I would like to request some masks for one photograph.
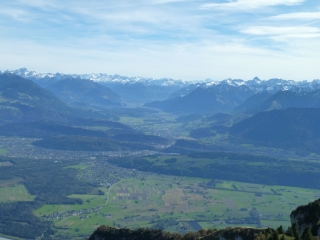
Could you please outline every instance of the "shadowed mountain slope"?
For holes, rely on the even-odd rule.
[[[235,112],[250,112],[252,111],[268,100],[272,95],[271,93],[267,92],[260,92],[252,96],[247,99],[241,104],[235,108]]]
[[[320,90],[315,90],[317,91],[307,92],[302,92],[284,91],[280,91],[276,93],[269,98],[259,106],[253,107],[251,109],[252,112],[267,111],[276,109],[297,108],[319,108],[320,106]]]
[[[72,150],[76,147],[74,146],[77,141],[81,145],[82,149],[86,149],[88,147],[83,145],[86,141],[90,145],[96,144],[98,146],[104,142],[109,142],[115,144],[116,148],[106,148],[114,150],[122,149],[121,144],[122,143],[129,149],[133,150],[136,145],[140,151],[144,146],[148,148],[145,149],[150,149],[149,145],[168,144],[168,140],[159,136],[147,135],[136,131],[125,125],[116,122],[107,124],[110,128],[99,126],[95,127],[92,129],[87,129],[66,124],[46,121],[46,122],[13,123],[0,126],[0,134],[1,136],[33,138],[46,138],[44,141],[48,143],[48,138],[52,138],[49,142],[53,144],[52,146],[46,145],[40,145],[49,148],[57,146],[57,142],[62,142],[65,144],[73,144],[70,150]],[[59,149],[68,149],[68,147],[66,146],[59,145]],[[96,149],[100,149],[100,147],[96,147]],[[129,144],[131,148],[128,148]]]
[[[101,112],[90,109],[80,109],[71,107],[61,100],[56,97],[52,92],[42,88],[30,80],[27,80],[15,75],[8,73],[0,75],[0,116],[1,114],[0,124],[4,124],[8,123],[17,122],[46,121],[61,121],[65,122],[76,117],[85,118],[91,117],[92,118],[103,118],[101,119],[112,118],[111,113],[107,112]]]
[[[147,84],[138,82],[134,83],[118,83],[102,82],[101,84],[108,87],[114,91],[120,94],[125,101],[129,103],[139,103],[141,104],[153,101],[160,100],[164,100],[168,98],[172,92],[176,91],[176,90],[180,89],[180,85],[174,85],[164,86]]]
[[[255,144],[281,148],[307,149],[311,151],[319,152],[318,144],[320,143],[320,109],[310,108],[289,108],[291,109],[280,110],[276,110],[258,113],[255,115],[236,124],[230,128],[231,137],[237,141]]]
[[[121,106],[121,99],[119,95],[107,87],[101,85],[101,84],[94,82],[90,80],[80,79],[68,78],[57,82],[47,87],[46,88],[57,95],[61,99],[69,103],[79,105],[84,105],[84,104],[109,107],[110,106]]]
[[[66,118],[71,113],[72,109],[56,97],[50,92],[40,87],[33,82],[11,74],[0,75],[0,107],[1,123],[8,122],[13,122],[51,119],[62,120]]]
[[[164,111],[176,113],[199,114],[211,114],[219,112],[228,112],[254,94],[254,92],[245,86],[238,86],[238,87],[226,85],[218,85],[208,88],[197,88],[193,91],[187,95],[183,97],[179,97],[160,102],[160,101],[145,104],[145,106],[150,107],[156,108],[160,109]]]

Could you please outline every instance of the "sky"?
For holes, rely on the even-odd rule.
[[[0,5],[0,70],[15,69],[24,67],[38,72],[87,73],[100,73],[159,78],[164,77],[187,80],[201,80],[205,79],[222,80],[228,78],[249,80],[257,76],[261,79],[279,78],[295,80],[311,80],[320,78],[320,0],[139,0],[1,0]]]

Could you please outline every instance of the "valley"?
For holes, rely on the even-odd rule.
[[[115,82],[93,81],[77,76],[55,77],[50,80],[32,77],[27,80],[11,73],[0,74],[0,111],[3,116],[0,120],[0,212],[0,233],[14,238],[48,240],[87,238],[96,229],[102,225],[124,229],[150,228],[185,234],[203,229],[222,229],[238,226],[253,228],[277,228],[281,225],[287,229],[290,225],[290,213],[299,206],[320,198],[320,185],[318,179],[320,172],[320,158],[318,146],[320,135],[318,125],[320,113],[316,100],[311,106],[312,99],[317,99],[319,86],[316,81],[308,85],[282,80],[263,81],[256,79],[245,82],[232,80],[194,85],[165,79],[154,83],[126,79],[125,83],[118,82],[124,78],[112,78]],[[146,92],[135,97],[137,90]],[[283,92],[284,89],[291,89],[292,93]]]
[[[118,1],[36,0],[0,0],[0,240],[320,240],[320,0],[122,0]]]

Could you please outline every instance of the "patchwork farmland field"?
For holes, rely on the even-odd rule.
[[[24,185],[18,185],[8,186],[7,183],[3,182],[2,185],[0,181],[0,202],[8,202],[27,201],[33,201],[34,199],[34,197],[30,195]]]
[[[103,224],[112,226],[132,228],[145,227],[154,227],[179,232],[193,231],[202,228],[221,228],[235,226],[268,227],[289,226],[289,213],[298,206],[317,199],[320,195],[320,190],[252,184],[228,181],[169,176],[153,174],[141,179],[130,178],[124,179],[108,188],[99,188],[105,195],[71,195],[70,198],[79,198],[83,200],[83,205],[47,205],[37,210],[35,214],[53,222],[60,232],[69,233],[89,233],[97,227]]]

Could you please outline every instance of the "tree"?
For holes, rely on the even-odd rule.
[[[281,224],[279,228],[277,228],[278,235],[279,234],[284,234],[283,226]]]
[[[272,240],[279,240],[278,232],[276,231],[275,231],[272,236]]]
[[[292,229],[293,235],[295,239],[296,240],[301,240],[301,239],[298,227],[296,223],[293,223],[292,225]]]
[[[285,233],[285,235],[290,236],[288,237],[293,237],[293,232],[291,227],[288,227],[288,228]]]
[[[309,226],[307,226],[304,231],[302,236],[302,240],[312,240],[313,238],[313,234],[312,236],[311,230]]]

